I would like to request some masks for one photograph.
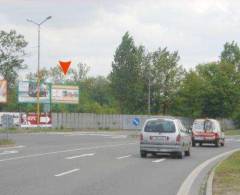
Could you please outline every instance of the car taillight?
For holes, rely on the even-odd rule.
[[[179,134],[176,138],[176,143],[180,143],[181,139],[181,136]]]
[[[143,134],[141,132],[140,137],[140,141],[143,141]]]
[[[215,138],[218,139],[219,138],[219,134],[217,133],[215,133]]]

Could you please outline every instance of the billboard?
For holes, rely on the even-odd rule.
[[[52,103],[57,103],[74,104],[78,104],[79,102],[79,88],[78,86],[60,85],[52,85],[51,93],[52,99]]]
[[[23,103],[36,103],[37,101],[37,82],[29,81],[20,81],[18,87],[18,102]],[[50,85],[46,83],[41,83],[40,85],[39,102],[42,103],[50,103]]]
[[[5,80],[0,80],[0,103],[6,103],[7,101],[7,81]]]
[[[23,127],[38,127],[37,122],[37,114],[35,113],[21,113],[20,116],[20,126]],[[49,113],[41,113],[40,116],[39,123],[39,127],[51,127],[52,125],[52,121],[51,114]]]

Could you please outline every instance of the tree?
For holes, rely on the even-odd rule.
[[[26,54],[24,50],[24,49],[27,45],[27,43],[22,35],[18,34],[17,34],[15,30],[11,30],[9,33],[4,31],[0,31],[0,75],[5,79],[8,81],[10,87],[12,87],[15,83],[18,76],[19,70],[24,69],[27,67],[24,63],[23,65],[24,60],[25,59],[23,59]]]
[[[235,41],[230,42],[232,43],[226,42],[224,45],[224,49],[221,53],[221,56],[220,57],[222,62],[227,63],[229,63],[235,65],[235,66],[239,71],[240,69],[240,49],[238,45]]]
[[[161,112],[165,115],[167,113],[169,108],[172,103],[174,93],[176,93],[180,85],[180,83],[184,76],[185,71],[184,70],[178,63],[178,62],[180,58],[177,51],[172,53],[167,50],[167,48],[161,49],[160,47],[158,50],[152,53],[152,76],[153,80],[152,81],[153,85],[152,90],[154,90],[153,98],[154,98],[153,106],[156,113]]]
[[[112,71],[110,74],[111,87],[115,97],[118,101],[121,107],[122,113],[141,113],[144,111],[143,106],[143,84],[141,74],[141,65],[143,57],[143,51],[142,47],[136,47],[133,39],[127,31],[122,38],[122,42],[115,51],[114,60],[112,63]]]
[[[86,78],[87,75],[90,69],[90,67],[86,64],[84,64],[80,62],[80,63],[77,64],[77,68],[75,70],[74,68],[70,70],[70,73],[72,76],[73,81],[78,82]]]
[[[49,76],[49,72],[46,68],[42,68],[39,72],[39,77],[41,82],[43,82],[47,80],[48,80]],[[28,80],[35,80],[36,82],[37,78],[37,73],[33,73],[31,72],[27,74],[26,77]]]
[[[65,77],[60,68],[58,67],[60,66],[54,66],[56,67],[51,67],[49,71],[49,75],[51,82],[55,83],[56,84],[63,83],[65,79]]]

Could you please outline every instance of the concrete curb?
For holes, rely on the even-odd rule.
[[[211,171],[208,177],[206,187],[206,191],[205,195],[212,195],[213,193],[213,179],[215,174],[215,170],[217,166],[217,164]]]

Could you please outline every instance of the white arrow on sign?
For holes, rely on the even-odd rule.
[[[48,116],[43,116],[41,117],[40,118],[40,122],[43,123],[49,123],[50,119]]]
[[[17,150],[13,150],[11,151],[4,151],[0,153],[0,155],[13,154],[15,154],[19,152]]]

